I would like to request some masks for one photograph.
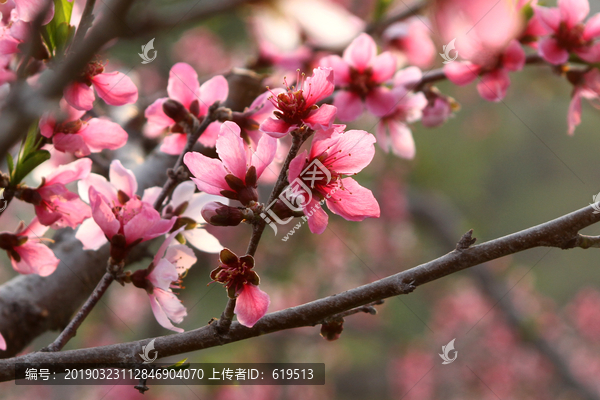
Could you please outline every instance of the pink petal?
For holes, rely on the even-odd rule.
[[[375,151],[374,144],[376,140],[374,136],[366,131],[358,130],[349,130],[341,135],[338,141],[334,139],[323,141],[319,146],[328,146],[326,151],[328,155],[322,162],[326,167],[340,174],[351,174],[358,173],[370,163],[374,157]]]
[[[102,98],[108,105],[119,106],[127,104],[132,104],[136,102],[138,98],[138,92],[137,88],[128,76],[120,72],[114,72],[110,73],[102,73],[92,78],[93,85],[100,98]]]
[[[324,104],[317,109],[311,112],[308,117],[303,120],[306,125],[315,130],[325,130],[330,128],[336,116],[337,109],[334,105]]]
[[[150,204],[154,204],[163,188],[161,187],[156,186],[145,189],[144,190],[141,200],[143,202],[149,203]],[[187,181],[186,183],[188,183],[195,187],[195,185],[191,182]]]
[[[196,187],[194,183],[190,181],[186,181],[179,184],[175,189],[172,194],[171,200],[170,204],[175,208],[185,202],[189,203],[195,193]],[[188,203],[188,208],[186,208],[186,212],[189,208],[189,204]],[[154,202],[148,201],[150,203]]]
[[[304,212],[308,219],[308,226],[312,233],[317,234],[322,234],[327,227],[328,223],[328,215],[323,209],[318,201],[313,198],[304,209]]]
[[[313,70],[313,75],[307,78],[303,86],[303,92],[306,103],[306,107],[309,107],[332,94],[335,88],[334,81],[334,74],[332,69],[319,67]]]
[[[82,136],[75,134],[68,134],[58,133],[52,138],[52,142],[56,150],[67,153],[71,153],[78,157],[82,157],[92,154],[89,148],[86,144]]]
[[[93,218],[89,218],[82,223],[79,227],[77,231],[75,236],[83,245],[83,250],[97,250],[101,247],[108,242],[104,233],[100,227],[95,222]]]
[[[351,42],[351,43],[345,50],[343,54],[343,59],[351,66],[361,72],[365,70],[376,56],[377,52],[377,47],[373,39],[367,33],[363,33]]]
[[[210,106],[217,101],[223,102],[228,98],[228,82],[222,75],[218,75],[205,82],[200,86],[200,115],[202,116],[206,115]]]
[[[120,223],[115,217],[110,206],[106,202],[103,196],[96,191],[93,187],[89,187],[89,194],[90,204],[92,208],[92,216],[94,220],[108,238],[111,238],[118,233],[120,227]]]
[[[222,162],[219,160],[207,157],[202,154],[195,152],[188,152],[184,157],[184,163],[189,169],[192,174],[196,178],[192,178],[199,190],[203,191],[210,194],[220,195],[222,190],[231,190],[225,179],[227,172],[224,167]]]
[[[554,32],[558,31],[561,21],[561,14],[558,8],[551,8],[539,6],[534,6],[534,12],[537,17],[540,24],[544,27],[549,31]]]
[[[152,283],[154,287],[168,290],[172,283],[177,281],[179,277],[176,267],[169,261],[163,258],[166,247],[162,250],[162,244],[153,262],[155,266],[151,273],[146,278]],[[168,244],[172,240],[166,239],[164,243]]]
[[[245,179],[246,172],[248,168],[246,157],[246,152],[244,148],[243,139],[240,137],[241,129],[235,122],[228,121],[223,123],[221,129],[216,145],[217,152],[225,167],[230,173],[243,180]]]
[[[186,240],[188,244],[196,248],[201,251],[209,253],[219,253],[223,248],[218,239],[216,238],[204,229],[200,228],[189,230],[183,231],[183,235]]]
[[[185,148],[187,144],[187,134],[170,134],[164,138],[162,143],[160,147],[160,151],[172,155],[178,155],[182,153]]]
[[[247,283],[240,294],[237,298],[236,305],[234,311],[237,316],[238,321],[243,325],[247,327],[252,327],[261,318],[266,314],[270,301],[268,294],[267,294],[254,285]]]
[[[562,64],[566,63],[569,59],[569,55],[568,51],[559,46],[559,45],[555,39],[550,37],[546,37],[539,40],[538,51],[541,56],[547,61],[555,65]]]
[[[147,241],[166,234],[171,231],[174,224],[177,220],[177,217],[173,217],[170,219],[159,219],[149,228],[148,228],[143,236],[143,241]],[[151,212],[155,209],[149,204],[144,203],[146,208],[150,211],[148,214],[153,216],[156,214]]]
[[[3,336],[0,333],[0,350],[4,351],[5,350],[7,349],[7,345],[5,340]]]
[[[387,126],[388,122],[386,119],[382,119],[377,125],[375,134],[377,139],[377,142],[380,148],[386,152],[389,152],[390,149],[389,136],[387,132]]]
[[[117,189],[102,176],[94,173],[92,173],[84,180],[80,180],[78,183],[78,191],[80,196],[84,201],[89,203],[89,188],[92,187],[99,193],[103,195],[109,202],[118,202],[117,193]]]
[[[600,42],[593,45],[582,50],[576,50],[575,52],[580,58],[589,63],[596,63],[600,62]]]
[[[134,197],[137,191],[137,182],[135,176],[131,170],[127,169],[123,166],[119,160],[113,160],[110,165],[109,176],[110,182],[117,190],[121,190],[130,197]]]
[[[340,57],[336,55],[331,55],[321,59],[319,63],[320,66],[333,69],[334,73],[334,81],[336,86],[342,86],[350,83],[350,69],[347,63]]]
[[[17,13],[20,20],[27,22],[33,22],[41,11],[46,7],[47,2],[44,0],[15,0],[15,4]],[[51,21],[54,15],[54,4],[55,3],[51,2],[49,9],[42,22],[42,25],[46,25]]]
[[[519,71],[525,66],[526,56],[525,52],[517,40],[512,40],[507,47],[503,54],[502,59],[503,66],[507,69],[511,71]]]
[[[185,312],[185,308],[179,301],[173,293],[165,292],[160,289],[155,289],[154,293],[149,295],[152,311],[158,323],[165,328],[180,333],[185,331],[181,328],[175,327],[171,322],[166,311],[158,301],[157,296],[160,296],[162,302],[173,315],[179,315],[183,313],[180,307],[183,307],[183,312]],[[179,306],[175,304],[175,300],[179,303]]]
[[[483,74],[479,83],[476,85],[480,96],[486,100],[496,102],[503,100],[510,85],[510,79],[506,70],[502,69],[498,69],[491,72]]]
[[[583,39],[587,41],[587,40],[591,40],[596,38],[600,36],[600,13],[590,18],[585,24],[585,28],[583,34]]]
[[[558,5],[563,22],[566,22],[568,28],[572,28],[576,25],[583,21],[589,13],[590,9],[588,0],[558,0]]]
[[[460,86],[468,84],[474,81],[478,76],[480,72],[481,67],[470,62],[451,62],[453,63],[446,64],[443,68],[445,74],[448,79],[453,83]]]
[[[372,78],[375,82],[380,83],[385,82],[393,77],[396,70],[396,59],[391,52],[384,52],[376,57],[373,61],[372,66]]]
[[[263,135],[259,140],[257,145],[256,150],[252,156],[251,164],[256,168],[257,173],[257,177],[260,177],[266,168],[271,164],[275,157],[277,150],[277,140],[269,135]]]
[[[390,144],[393,152],[400,157],[408,159],[413,159],[416,151],[414,140],[411,131],[407,125],[398,121],[393,120],[388,122],[388,128],[390,132]]]
[[[60,261],[54,254],[53,251],[44,244],[29,241],[24,244],[13,248],[18,253],[21,258],[22,259],[18,262],[11,258],[11,262],[14,269],[21,274],[37,274],[44,277],[53,273],[56,269]]]
[[[169,117],[164,114],[163,107],[164,102],[169,98],[162,98],[157,100],[147,107],[145,111],[145,116],[148,120],[149,125],[144,132],[147,137],[153,138],[157,137],[167,128],[175,124],[175,122]]]
[[[93,104],[95,97],[93,90],[87,85],[83,83],[79,82],[75,82],[65,88],[63,92],[64,98],[68,104],[78,110],[90,110],[93,108]]]
[[[195,255],[193,250],[188,247],[184,245],[174,245],[167,248],[165,255],[165,259],[171,263],[175,266],[179,275],[183,274],[184,272],[188,270],[196,263],[197,259]]]
[[[18,47],[21,42],[9,35],[5,34],[0,39],[0,55],[11,55],[16,53],[20,51]]]
[[[286,122],[272,117],[266,119],[260,126],[260,130],[274,138],[280,138],[286,135],[297,126],[289,124]]]
[[[337,116],[340,121],[347,122],[354,121],[362,115],[364,108],[363,103],[360,97],[356,94],[352,92],[348,91],[340,90],[335,96],[333,104],[337,109]]]
[[[395,97],[391,90],[383,86],[378,87],[370,91],[366,98],[366,106],[369,112],[378,117],[382,117],[388,115],[394,111],[397,105]]]
[[[58,167],[50,174],[46,176],[44,186],[48,186],[56,183],[65,184],[87,178],[91,171],[92,164],[92,160],[85,158],[86,159],[81,159],[68,164],[62,165]]]
[[[423,75],[421,71],[418,67],[413,66],[400,70],[395,74],[393,82],[394,87],[402,87],[408,90],[411,90],[422,81]]]
[[[218,121],[214,121],[216,122],[211,123],[200,137],[199,142],[206,147],[216,147],[216,141],[218,137],[222,123]]]
[[[307,150],[305,150],[296,156],[290,163],[288,171],[288,182],[293,182],[300,174],[304,168],[307,160],[308,154]]]
[[[568,134],[573,135],[576,128],[581,122],[582,105],[581,102],[581,91],[576,88],[574,92],[569,106],[568,115]]]
[[[128,137],[127,132],[118,124],[103,118],[92,118],[78,134],[82,137],[91,152],[99,152],[105,149],[114,150],[120,148],[126,144]]]
[[[170,98],[179,102],[189,110],[191,103],[195,100],[199,100],[200,87],[196,71],[188,64],[180,62],[174,65],[170,70],[167,91]]]
[[[361,221],[367,218],[378,218],[380,215],[380,209],[378,204],[371,191],[361,186],[353,178],[344,178],[341,182],[342,187],[337,189],[334,193],[330,192],[331,198],[326,200],[328,208],[335,213],[350,221]]]

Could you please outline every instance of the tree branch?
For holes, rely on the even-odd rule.
[[[600,214],[594,214],[592,207],[588,206],[548,222],[459,251],[455,250],[439,258],[402,272],[341,293],[298,306],[265,315],[251,329],[236,322],[233,323],[226,335],[215,335],[214,330],[210,325],[188,332],[155,338],[155,347],[161,357],[165,357],[222,345],[282,330],[315,325],[327,318],[354,308],[387,298],[411,292],[416,287],[488,261],[536,247],[548,246],[561,248],[575,237],[580,230],[600,221]],[[85,349],[74,350],[57,353],[45,353],[39,352],[0,361],[0,382],[14,379],[14,363],[19,362],[31,363],[50,362],[81,362],[94,363],[139,362],[138,355],[142,346],[148,344],[151,339]]]

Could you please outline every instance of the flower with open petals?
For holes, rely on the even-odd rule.
[[[310,230],[314,233],[320,234],[326,229],[328,222],[328,214],[319,206],[325,202],[331,211],[350,221],[361,221],[367,218],[378,218],[380,214],[379,206],[371,191],[361,186],[352,178],[342,176],[356,174],[369,164],[373,158],[375,153],[374,144],[376,140],[372,134],[361,130],[351,130],[344,133],[345,125],[335,125],[328,131],[319,131],[315,134],[309,154],[305,151],[292,160],[289,168],[288,181],[293,183],[297,178],[310,190],[310,194],[305,191],[300,194],[304,198],[297,202],[302,208],[307,219]]]
[[[92,164],[92,160],[85,158],[58,167],[52,172],[42,179],[42,184],[36,189],[26,188],[22,189],[18,198],[34,205],[36,214],[39,220],[42,225],[51,226],[56,229],[67,226],[75,228],[91,215],[90,207],[82,201],[78,195],[68,190],[65,185],[69,183],[87,178],[91,171]]]
[[[336,55],[328,56],[321,60],[321,65],[333,68],[336,87],[342,89],[336,94],[333,105],[338,109],[338,118],[342,121],[352,121],[362,115],[364,102],[369,112],[379,117],[391,113],[394,98],[390,90],[382,84],[391,79],[396,69],[396,60],[390,52],[385,52],[377,56],[377,46],[374,40],[368,34],[364,33],[352,41],[352,42],[345,50],[342,58]]]
[[[584,20],[590,11],[588,0],[558,0],[558,7],[550,8],[539,6],[534,7],[535,14],[541,24],[547,31],[548,36],[540,39],[538,49],[540,55],[547,61],[553,64],[562,64],[568,61],[570,54],[575,54],[586,62],[595,63],[600,61],[600,44],[597,40],[600,36],[600,14],[596,14],[584,24]]]
[[[146,290],[149,296],[153,313],[160,325],[175,332],[184,332],[181,328],[175,327],[172,323],[181,323],[188,312],[172,289],[180,289],[181,278],[197,260],[192,250],[184,245],[170,245],[177,234],[185,228],[182,227],[168,236],[160,247],[151,264],[147,269],[139,270],[130,275],[130,280],[135,286]]]
[[[30,224],[26,227],[22,221],[14,233],[10,233],[6,232],[0,233],[0,248],[6,251],[11,261],[13,267],[19,274],[37,274],[41,276],[47,276],[53,273],[56,269],[60,261],[54,254],[52,250],[42,243],[44,234],[49,227],[40,224],[37,218],[34,218]]]
[[[267,135],[263,135],[259,142],[253,155],[245,149],[243,140],[240,136],[241,130],[237,124],[227,121],[223,125],[215,146],[221,160],[207,157],[197,152],[188,152],[184,157],[185,164],[193,175],[192,180],[201,191],[215,195],[220,195],[231,199],[240,201],[243,205],[248,205],[253,201],[258,201],[257,181],[267,167],[274,159],[277,147],[277,140]]]
[[[336,114],[336,108],[330,104],[316,105],[319,101],[331,95],[334,90],[334,77],[332,68],[314,68],[312,77],[305,78],[304,74],[298,73],[296,85],[291,87],[285,82],[287,91],[277,94],[273,93],[270,99],[276,108],[275,117],[268,118],[260,125],[260,129],[272,137],[279,138],[304,125],[312,129],[328,129],[334,121]]]
[[[144,131],[145,135],[152,138],[157,137],[163,133],[168,133],[161,146],[160,150],[168,154],[179,155],[187,143],[187,135],[183,132],[183,128],[164,113],[163,104],[170,99],[178,102],[201,121],[206,117],[209,108],[214,102],[227,100],[228,92],[228,84],[225,78],[219,74],[200,85],[196,71],[187,63],[177,63],[171,68],[167,87],[168,97],[158,99],[146,109],[145,114],[148,121]],[[208,147],[214,147],[221,123],[216,121],[210,124],[200,137],[199,142]]]
[[[90,174],[88,178],[78,183],[80,195],[85,200],[89,200],[92,210],[92,218],[85,220],[75,236],[84,244],[84,249],[96,250],[108,241],[111,241],[111,255],[115,261],[123,260],[130,248],[136,244],[165,234],[169,232],[177,218],[162,219],[160,215],[147,200],[147,195],[141,198],[136,194],[137,188],[137,182],[132,172],[124,168],[119,160],[114,160],[111,164],[109,173],[110,183],[102,175]]]
[[[237,316],[239,323],[250,328],[261,318],[266,314],[270,301],[268,294],[259,289],[260,278],[254,270],[254,258],[249,255],[239,257],[229,250],[225,248],[220,252],[220,266],[211,272],[211,280],[224,284],[230,299],[237,299],[234,311]]]
[[[95,97],[93,87],[100,98],[102,98],[108,105],[119,106],[135,103],[138,98],[138,91],[136,86],[128,76],[120,72],[105,72],[105,66],[101,62],[95,61],[88,64],[85,68],[81,76],[76,79],[73,83],[65,88],[63,92],[64,98],[71,106],[78,110],[92,110]]]
[[[588,99],[596,108],[600,108],[598,100],[600,97],[600,71],[596,69],[592,69],[589,71],[584,73],[577,71],[570,71],[566,73],[568,78],[574,86],[571,101],[568,112],[568,134],[573,135],[576,128],[581,122],[581,116],[582,108],[581,99],[584,98]]]
[[[57,121],[53,115],[48,114],[44,115],[40,121],[40,130],[42,135],[51,139],[57,151],[71,153],[78,157],[88,156],[92,153],[96,153],[105,149],[114,150],[126,145],[128,134],[120,125],[105,118],[90,118],[82,119],[85,113],[72,107],[63,99],[60,103],[61,109],[65,116],[63,120]]]

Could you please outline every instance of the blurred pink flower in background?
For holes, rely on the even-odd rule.
[[[47,276],[53,273],[56,269],[60,261],[54,254],[52,250],[40,242],[45,241],[42,237],[49,227],[40,224],[37,218],[34,218],[28,226],[21,221],[16,231],[13,233],[4,232],[0,233],[0,249],[6,250],[11,262],[14,270],[21,274],[37,274],[41,276]]]
[[[380,117],[389,113],[393,107],[394,97],[389,89],[381,84],[391,79],[396,70],[396,60],[390,52],[385,52],[377,55],[377,46],[374,40],[367,34],[363,33],[357,38],[344,50],[343,58],[333,55],[323,58],[320,62],[322,66],[332,68],[334,72],[335,86],[339,89],[334,98],[333,104],[338,110],[338,118],[342,121],[353,121],[362,115],[364,102],[369,112]]]
[[[0,350],[5,351],[7,347],[6,342],[4,338],[0,332]]]
[[[420,17],[413,17],[403,21],[394,23],[385,30],[382,36],[386,45],[386,49],[392,51],[399,59],[401,65],[412,65],[424,69],[430,67],[434,61],[438,53],[431,37],[432,29],[428,26],[429,22],[426,18]]]
[[[568,131],[569,135],[573,135],[576,128],[581,122],[581,116],[582,108],[581,99],[584,98],[588,99],[593,106],[600,109],[600,103],[598,99],[600,96],[600,71],[597,69],[592,69],[587,72],[583,73],[575,71],[571,72],[572,71],[567,72],[567,77],[571,82],[574,85],[570,104],[568,112]]]
[[[584,24],[584,20],[590,11],[588,0],[558,0],[558,7],[550,8],[539,6],[534,7],[536,17],[550,36],[541,38],[538,48],[539,54],[547,61],[553,64],[561,64],[567,62],[572,52],[587,62],[594,63],[600,61],[600,44],[597,40],[600,36],[600,14],[596,14]]]
[[[210,29],[201,26],[186,31],[174,45],[172,49],[173,59],[178,60],[191,66],[197,71],[200,76],[209,75],[221,74],[230,70],[234,63],[232,59],[233,52],[226,50],[219,36],[212,32]],[[202,48],[202,52],[197,50]]]
[[[568,307],[568,314],[577,328],[578,332],[591,342],[596,344],[600,343],[600,292],[593,288],[585,288],[579,291]]]
[[[228,84],[225,78],[219,74],[200,85],[196,71],[187,63],[177,63],[171,68],[167,90],[169,98],[159,98],[145,110],[145,115],[148,121],[143,133],[148,137],[155,138],[166,132],[167,134],[161,146],[161,151],[170,154],[180,154],[186,145],[187,137],[182,128],[163,112],[163,104],[169,99],[175,100],[182,104],[189,112],[201,120],[207,115],[208,109],[215,101],[224,101],[228,95]],[[211,123],[200,137],[199,142],[206,146],[213,147],[219,132],[220,122],[216,121]]]
[[[303,193],[304,199],[300,203],[307,218],[311,232],[319,234],[324,232],[328,223],[328,214],[319,206],[322,199],[331,211],[350,221],[361,221],[367,218],[378,218],[380,213],[379,206],[371,191],[359,185],[353,178],[347,177],[343,178],[344,175],[353,175],[359,172],[369,164],[373,158],[375,153],[374,144],[376,140],[372,134],[359,130],[350,130],[344,133],[345,125],[335,125],[329,130],[315,133],[309,154],[306,150],[291,161],[288,176],[288,182],[294,182],[298,177],[313,191],[310,199],[307,193]],[[330,175],[329,179],[324,173],[315,176],[316,180],[306,181],[307,177],[300,174],[312,164],[314,160],[318,160],[328,171]]]
[[[410,67],[397,72],[394,77],[394,86],[391,92],[393,96],[392,102],[393,106],[392,110],[379,121],[376,130],[378,144],[385,151],[391,150],[396,155],[404,158],[411,159],[415,156],[416,149],[412,133],[408,124],[418,121],[422,115],[422,110],[426,107],[428,103],[425,95],[421,92],[414,93],[412,90],[418,85],[422,78],[422,74],[418,67]]]

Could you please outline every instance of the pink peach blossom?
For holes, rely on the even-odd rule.
[[[7,251],[13,267],[19,274],[37,274],[41,276],[47,276],[53,273],[56,269],[60,261],[54,254],[52,250],[45,245],[41,243],[44,239],[42,237],[49,227],[40,224],[37,218],[34,218],[26,228],[22,221],[14,234],[6,232],[0,233],[0,248]]]
[[[418,67],[410,67],[397,72],[394,78],[394,87],[392,91],[394,98],[393,102],[394,108],[391,113],[381,118],[376,130],[378,144],[383,150],[388,151],[391,149],[397,156],[409,159],[413,159],[416,152],[415,145],[410,128],[408,124],[415,122],[421,119],[423,110],[427,105],[427,100],[425,96],[422,92],[415,93],[411,91],[421,80],[422,74]]]
[[[78,157],[89,156],[92,152],[96,153],[106,149],[115,150],[125,145],[128,138],[127,132],[118,124],[104,118],[95,118],[81,119],[85,113],[72,107],[64,99],[60,101],[61,110],[65,116],[64,120],[58,121],[53,115],[45,114],[40,121],[40,130],[42,135],[52,139],[54,146],[58,151],[71,153]]]
[[[91,171],[92,164],[92,160],[84,158],[65,165],[61,165],[43,179],[41,185],[35,189],[25,189],[24,194],[28,190],[32,190],[31,199],[23,199],[34,204],[37,217],[42,225],[51,226],[54,230],[66,226],[75,228],[91,215],[90,207],[81,200],[78,195],[68,190],[65,185],[69,183],[87,178]]]
[[[320,107],[316,103],[332,94],[334,89],[334,76],[332,68],[314,68],[312,77],[305,78],[303,74],[298,74],[296,85],[291,87],[286,83],[287,92],[274,94],[270,99],[276,108],[275,117],[268,118],[260,125],[260,129],[272,137],[279,138],[300,127],[306,125],[312,129],[328,129],[334,121],[336,114],[336,109],[333,105],[325,104]]]
[[[257,186],[257,181],[275,157],[277,140],[267,135],[263,135],[259,141],[255,152],[252,154],[245,149],[239,126],[231,121],[227,121],[221,126],[221,130],[216,143],[216,147],[220,160],[207,157],[197,152],[189,152],[184,157],[184,162],[194,177],[190,178],[195,182],[198,189],[209,194],[219,195],[242,202],[246,206],[252,201],[258,201]]]
[[[137,88],[128,76],[120,72],[105,72],[105,65],[100,62],[95,61],[88,64],[81,76],[76,79],[73,83],[65,88],[63,94],[66,101],[74,108],[78,110],[92,110],[95,97],[93,87],[98,95],[109,105],[118,106],[135,103],[138,98],[138,92]]]
[[[405,21],[397,22],[389,26],[383,33],[383,38],[386,43],[386,48],[394,52],[399,52],[401,57],[408,64],[423,68],[430,67],[437,55],[436,48],[431,38],[431,31],[428,25],[428,21],[421,17],[411,17]]]
[[[232,299],[237,299],[234,311],[237,316],[239,323],[250,328],[261,318],[266,314],[270,301],[268,294],[259,289],[260,278],[254,270],[254,258],[249,255],[239,257],[228,249],[223,249],[220,254],[220,266],[211,272],[211,279],[216,282],[223,283],[227,291],[228,297]]]
[[[184,226],[168,236],[160,247],[148,269],[139,270],[131,275],[131,280],[134,285],[146,290],[150,299],[152,310],[158,323],[165,328],[177,332],[183,332],[184,330],[175,326],[170,322],[181,323],[186,315],[187,311],[172,289],[180,289],[180,278],[197,260],[192,250],[184,245],[170,245],[174,238],[184,230]]]
[[[116,251],[121,250],[119,257],[124,256],[131,246],[143,241],[149,240],[168,233],[175,222],[176,218],[162,219],[160,215],[147,200],[149,190],[147,189],[142,198],[136,195],[137,187],[137,182],[132,172],[124,168],[119,160],[114,160],[110,166],[110,183],[103,176],[91,173],[86,180],[78,182],[80,196],[91,204],[92,212],[92,217],[84,221],[75,236],[84,244],[84,249],[96,250],[110,240]],[[118,239],[113,240],[117,235]]]
[[[377,56],[377,46],[371,36],[363,33],[353,41],[345,50],[342,58],[336,55],[327,56],[321,60],[320,65],[334,69],[335,85],[340,90],[336,93],[333,104],[338,110],[338,118],[342,121],[353,121],[363,113],[363,101],[370,113],[380,117],[389,113],[393,107],[394,97],[389,89],[382,84],[391,79],[396,70],[396,60],[390,52],[385,52]]]
[[[33,22],[35,19],[47,5],[47,1],[43,0],[15,0],[15,9],[17,13],[18,18],[26,22]],[[43,20],[42,23],[44,25],[50,22],[54,15],[54,3],[51,1],[48,11]]]
[[[520,71],[523,67],[525,63],[525,53],[518,41],[512,40],[504,50],[499,55],[487,57],[485,60],[481,60],[482,64],[477,64],[470,61],[448,63],[444,67],[444,71],[448,79],[452,82],[460,86],[468,84],[476,80],[481,74],[481,79],[477,85],[477,89],[481,97],[488,101],[499,102],[503,100],[510,85],[509,71]]]
[[[600,14],[596,14],[584,24],[584,20],[590,11],[588,0],[558,0],[558,7],[550,8],[539,6],[534,7],[535,14],[549,35],[540,40],[538,50],[539,54],[547,61],[553,64],[562,64],[568,61],[570,54],[575,54],[586,62],[593,63],[600,61],[600,44],[597,40],[600,36]]]
[[[379,206],[371,191],[361,186],[352,178],[342,176],[356,174],[370,163],[375,153],[374,146],[375,138],[372,134],[359,130],[351,130],[344,133],[345,125],[334,125],[329,131],[317,131],[313,140],[310,152],[305,151],[292,160],[289,168],[288,181],[293,182],[298,178],[311,189],[311,196],[306,192],[302,194],[303,200],[299,202],[307,218],[310,230],[314,233],[320,234],[326,229],[328,221],[328,215],[320,206],[324,201],[331,211],[350,221],[361,221],[367,218],[377,218],[380,214]],[[315,160],[319,161],[323,167],[327,169],[329,177],[322,171],[318,172],[316,181],[309,173],[304,177],[303,172],[312,165]]]
[[[573,135],[576,128],[581,122],[581,116],[582,108],[581,99],[584,98],[588,99],[595,108],[600,108],[600,103],[597,101],[600,96],[600,72],[596,69],[592,69],[588,72],[583,74],[579,73],[568,73],[567,75],[574,85],[572,96],[568,112],[568,134]]]
[[[169,99],[175,100],[182,104],[187,110],[201,120],[206,116],[210,105],[217,101],[224,101],[228,95],[228,84],[225,78],[220,75],[214,77],[200,85],[198,79],[198,75],[190,65],[185,63],[177,63],[171,68],[167,87],[168,97],[158,99],[146,109],[145,115],[148,120],[144,132],[147,137],[155,138],[165,132],[169,133],[163,141],[160,150],[168,154],[179,155],[187,144],[187,136],[179,125],[164,113],[163,104]],[[211,123],[200,137],[199,142],[206,146],[214,147],[221,123],[216,121]]]

